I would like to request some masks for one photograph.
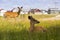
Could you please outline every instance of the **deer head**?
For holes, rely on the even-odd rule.
[[[31,21],[33,21],[31,22],[35,24],[40,23],[39,21],[35,19],[31,16],[28,16],[28,19]]]

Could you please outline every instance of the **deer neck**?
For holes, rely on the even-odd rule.
[[[20,8],[17,13],[19,17],[20,12]]]
[[[21,12],[22,9],[21,8],[17,8],[19,9],[17,13],[18,15],[19,16]]]
[[[33,31],[35,26],[33,25],[35,25],[31,20],[30,22],[30,27],[31,31]]]

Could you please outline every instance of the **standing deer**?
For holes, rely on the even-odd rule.
[[[14,9],[10,11],[5,12],[4,17],[7,18],[14,18],[18,17],[23,7],[19,8],[21,7],[16,7],[18,8],[18,12],[13,12]]]
[[[41,23],[39,21],[35,19],[31,16],[28,16],[28,18],[30,21],[30,31],[33,31],[31,32],[36,31],[46,31],[46,29],[41,26],[37,27],[35,27],[35,24]]]

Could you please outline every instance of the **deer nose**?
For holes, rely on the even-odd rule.
[[[39,20],[38,23],[40,23]]]

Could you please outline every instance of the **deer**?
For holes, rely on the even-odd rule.
[[[23,7],[19,8],[21,7],[16,7],[19,9],[18,12],[13,12],[14,9],[10,11],[5,12],[4,17],[7,18],[15,18],[19,16],[20,12],[21,12]]]
[[[30,26],[29,31],[33,32],[36,31],[40,31],[45,32],[47,30],[41,26],[35,26],[35,24],[41,23],[39,21],[35,19],[31,16],[28,16],[28,18],[30,21]]]

